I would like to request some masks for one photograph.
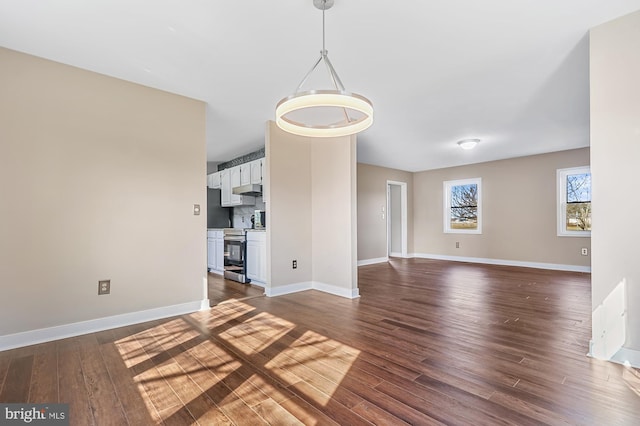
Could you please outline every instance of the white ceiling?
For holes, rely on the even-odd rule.
[[[347,89],[370,98],[375,107],[374,125],[358,136],[358,161],[367,163],[416,171],[589,146],[588,65],[588,29],[640,8],[640,0],[408,0],[393,2],[370,0],[335,0],[335,6],[326,12],[326,39],[329,56]],[[0,0],[0,46],[206,101],[208,161],[226,161],[264,145],[264,122],[274,118],[275,104],[291,93],[317,58],[321,49],[322,13],[308,0],[56,0]],[[483,139],[474,151],[462,151],[455,142],[470,137]]]

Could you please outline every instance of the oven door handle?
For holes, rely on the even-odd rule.
[[[245,237],[243,236],[225,236],[224,239],[224,241],[237,242],[243,242],[245,241]]]

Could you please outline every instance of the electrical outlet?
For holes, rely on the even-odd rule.
[[[581,255],[583,256],[587,256],[588,254],[588,248],[581,248]]]
[[[98,295],[103,295],[110,294],[110,280],[101,280],[99,281],[98,290]]]
[[[297,269],[297,260],[293,260],[292,263],[292,269]]]
[[[456,242],[456,248],[460,248],[460,243],[458,242]]]

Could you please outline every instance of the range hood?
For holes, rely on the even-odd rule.
[[[232,188],[232,193],[235,195],[259,196],[262,196],[262,185],[256,184],[249,184],[241,186]]]

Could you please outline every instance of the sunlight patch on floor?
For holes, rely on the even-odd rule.
[[[323,405],[328,403],[361,352],[351,347],[311,331],[306,331],[302,336],[294,341],[287,347],[265,364],[266,368],[272,371],[283,381],[295,387],[305,382],[312,385],[314,389],[302,389],[308,397]]]
[[[640,372],[630,367],[625,367],[622,376],[624,381],[631,391],[632,390],[636,395],[636,396],[640,397]]]
[[[295,327],[293,323],[263,312],[219,334],[219,337],[228,341],[246,354],[250,354],[255,352],[259,352],[268,347]]]
[[[230,301],[204,311],[166,321],[120,339],[114,343],[152,418],[159,422],[173,422],[185,417],[185,410],[196,419],[220,416],[232,417],[240,411],[253,409],[267,418],[283,416],[295,424],[298,420],[280,406],[279,401],[290,400],[292,395],[284,386],[272,382],[275,377],[320,404],[327,405],[360,354],[358,350],[310,330],[298,330],[296,324],[266,312],[254,313],[255,308],[240,301]],[[298,412],[304,412],[305,408],[297,407]]]
[[[230,300],[226,302],[215,306],[208,310],[198,312],[191,315],[191,317],[200,321],[208,328],[211,329],[219,327],[231,321],[246,315],[255,310],[253,306],[234,300]]]

